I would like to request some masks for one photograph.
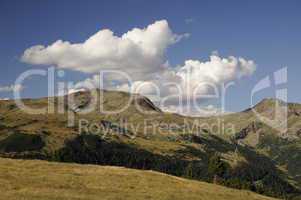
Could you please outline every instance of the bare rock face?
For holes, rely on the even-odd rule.
[[[158,107],[154,105],[154,104],[151,100],[146,97],[139,95],[134,95],[134,97],[131,104],[139,107],[138,108],[138,109],[142,109],[143,111],[147,111],[162,112]]]
[[[260,134],[262,134],[261,132],[261,128],[262,124],[259,122],[254,121],[244,128],[242,129],[234,135],[232,139],[233,141],[238,143],[239,144],[244,145],[246,144],[252,146],[256,146],[259,142]]]
[[[289,105],[288,110],[289,115],[294,115],[300,117],[301,115],[301,108],[300,104],[293,104],[293,103]]]
[[[75,112],[86,107],[90,103],[91,99],[92,98],[90,93],[89,92],[85,92],[79,91],[81,92],[78,92],[70,95],[73,95],[71,99],[72,99],[69,103],[69,105],[74,112],[75,110]]]
[[[255,133],[259,130],[260,126],[261,125],[257,122],[253,122],[246,127],[242,129],[242,130],[235,134],[234,139],[238,140],[241,139],[245,139],[248,135],[248,134],[252,132]]]
[[[296,135],[299,137],[301,137],[301,129],[297,131]]]

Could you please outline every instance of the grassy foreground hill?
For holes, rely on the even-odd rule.
[[[118,167],[104,166],[69,164],[32,160],[13,160],[0,158],[0,199],[7,200],[33,200],[37,199],[50,200],[58,199],[63,200],[78,200],[82,199],[87,200],[96,200],[100,199],[105,200],[116,199],[129,200],[137,199],[158,200],[181,200],[185,199],[194,200],[242,200],[271,200],[274,198],[265,197],[248,191],[236,190],[212,184],[180,178],[156,172],[130,169]]]

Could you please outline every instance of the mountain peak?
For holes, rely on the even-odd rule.
[[[260,112],[271,111],[269,110],[274,110],[277,105],[282,106],[288,105],[286,104],[288,103],[284,101],[276,98],[265,98],[263,99],[258,103],[254,106],[253,105],[253,109],[255,109]]]
[[[119,109],[123,106],[127,106],[127,103],[139,109],[144,111],[162,112],[150,99],[146,97],[139,94],[133,94],[125,92],[117,91],[112,91],[96,89],[97,90],[89,91],[78,91],[71,94],[74,98],[74,103],[73,107],[77,109],[82,108],[89,104],[89,103],[93,97],[92,95],[96,94],[97,100],[99,103],[103,104],[104,107],[108,107],[111,109]]]

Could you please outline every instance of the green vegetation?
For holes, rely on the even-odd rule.
[[[4,140],[0,141],[0,151],[7,152],[17,152],[30,151],[34,151],[41,150],[45,144],[44,143],[41,137],[42,136],[36,135],[25,134],[19,133],[14,133],[5,138]]]
[[[242,163],[232,168],[216,154],[210,155],[210,145],[206,146],[209,152],[204,154],[195,149],[190,148],[191,151],[203,158],[203,161],[181,159],[174,156],[165,156],[157,154],[129,145],[110,140],[108,141],[101,139],[98,135],[81,135],[69,141],[67,141],[65,147],[55,153],[51,160],[63,162],[74,162],[84,164],[93,164],[117,166],[122,166],[130,168],[149,170],[153,170],[177,176],[193,179],[211,182],[239,189],[246,189],[270,196],[287,198],[299,192],[288,183],[278,176],[278,173],[274,166],[264,157],[255,165],[250,164],[253,159],[257,159],[256,153],[248,152],[249,157],[252,153],[254,158],[249,158],[251,162]],[[246,151],[242,147],[242,151]],[[258,182],[262,183],[258,186]]]
[[[216,176],[220,177],[224,177],[227,172],[228,167],[225,162],[222,161],[220,156],[219,156],[215,154],[211,157],[210,158],[208,166],[208,173],[211,178],[214,178]]]

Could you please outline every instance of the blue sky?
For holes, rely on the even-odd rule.
[[[299,58],[301,58],[301,2],[297,0],[282,1],[262,0],[247,1],[229,0],[230,1],[200,0],[182,1],[178,0],[156,1],[140,1],[136,0],[112,1],[98,1],[90,0],[86,1],[30,0],[23,1],[13,0],[0,0],[0,63],[1,69],[0,78],[0,88],[14,84],[15,79],[23,72],[29,69],[45,69],[45,66],[28,64],[20,61],[21,56],[26,49],[34,45],[49,45],[59,39],[76,43],[82,42],[100,30],[106,28],[112,30],[118,37],[135,27],[143,28],[159,20],[167,20],[172,32],[178,34],[189,33],[190,37],[184,39],[169,47],[165,55],[172,66],[183,65],[185,60],[190,59],[206,61],[213,51],[218,51],[221,57],[235,56],[253,60],[257,64],[257,68],[253,75],[237,80],[235,86],[230,89],[226,97],[228,109],[234,111],[242,110],[250,105],[250,91],[258,81],[283,67],[288,66],[288,83],[280,87],[288,87],[288,101],[301,102],[300,81],[301,69],[299,65]],[[45,78],[35,78],[27,81],[23,93],[23,97],[37,97],[47,95]],[[91,76],[90,74],[68,70],[64,80],[80,81]],[[274,87],[260,93],[256,98],[258,100],[264,97],[273,97]],[[12,97],[11,92],[1,91],[0,98]]]

